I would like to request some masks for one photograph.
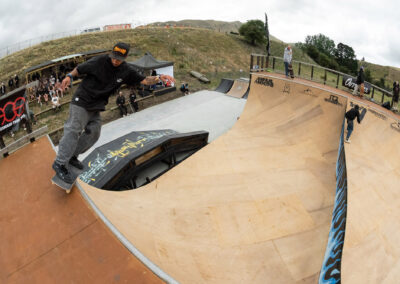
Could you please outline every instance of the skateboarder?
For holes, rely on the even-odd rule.
[[[360,93],[360,98],[363,98],[364,96],[364,82],[365,78],[364,73],[364,68],[365,67],[361,66],[357,76],[356,83],[353,93],[353,95],[357,95],[357,92],[359,89]]]
[[[347,112],[346,112],[345,116],[347,120],[347,135],[345,141],[346,143],[350,143],[350,137],[353,131],[354,127],[354,120],[357,116],[357,122],[359,123],[361,122],[360,117],[359,106],[357,105],[355,105],[352,109]]]
[[[150,85],[154,85],[161,81],[171,80],[175,82],[174,78],[168,75],[161,75],[144,77],[137,72],[128,64],[125,61],[128,55],[130,47],[127,43],[120,42],[115,44],[110,54],[100,55],[93,58],[77,66],[72,72],[67,74],[65,78],[62,82],[62,89],[65,90],[72,82],[73,78],[82,75],[86,75],[75,92],[71,101],[69,112],[69,117],[64,126],[64,134],[59,143],[57,156],[52,166],[59,178],[65,182],[71,184],[75,181],[74,175],[68,169],[68,163],[73,166],[79,169],[83,169],[83,165],[78,159],[78,155],[88,150],[98,139],[100,135],[101,123],[100,112],[105,110],[105,106],[108,102],[109,96],[115,92],[123,84],[134,86],[138,84]]]

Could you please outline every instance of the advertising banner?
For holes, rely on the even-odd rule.
[[[357,85],[356,82],[356,78],[351,77],[343,74],[342,85],[352,90],[354,90],[355,86]],[[371,86],[368,82],[364,82],[364,94],[370,94],[371,90]]]
[[[20,123],[22,120],[27,118],[26,111],[26,104],[25,87],[21,87],[9,93],[5,96],[0,98],[0,136],[1,136],[8,131],[15,125]]]

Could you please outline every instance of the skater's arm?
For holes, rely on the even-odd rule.
[[[76,77],[80,75],[79,74],[77,68],[75,67],[71,72],[67,74],[67,75],[62,82],[61,86],[62,90],[66,91],[65,90],[66,88],[71,85],[72,81],[72,77]]]

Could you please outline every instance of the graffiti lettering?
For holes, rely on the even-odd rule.
[[[285,83],[285,84],[283,91],[284,95],[285,93],[290,94],[290,84]]]
[[[384,115],[370,108],[369,107],[369,112],[373,113],[375,116],[383,120],[387,120],[387,117]]]
[[[330,95],[330,97],[329,98],[325,98],[325,101],[329,102],[333,104],[341,106],[342,105],[339,101],[339,98],[338,97],[334,95]]]
[[[400,132],[400,122],[395,122],[391,124],[391,128],[399,132]]]
[[[320,273],[319,283],[341,283],[341,265],[346,225],[347,205],[347,174],[345,156],[343,143],[344,137],[344,125],[343,123],[336,169],[337,182],[336,183],[336,192],[334,210],[333,210],[331,227],[329,235],[328,242],[322,267]]]
[[[143,143],[148,139],[144,138],[143,139],[133,142],[128,139],[126,139],[126,141],[122,143],[123,146],[119,149],[112,151],[109,150],[108,153],[107,158],[111,158],[116,157],[116,156],[121,158],[125,157],[130,154],[129,148],[130,149],[135,149],[139,147],[143,147],[144,146]]]
[[[262,78],[264,77],[260,77],[256,79],[255,83],[258,84],[266,86],[273,87],[274,85],[273,81],[272,79]]]
[[[308,88],[306,89],[302,92],[306,95],[314,97],[317,97],[317,94],[316,96],[310,88]]]

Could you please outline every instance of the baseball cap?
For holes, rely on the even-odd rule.
[[[130,47],[129,44],[121,42],[117,42],[119,43],[115,44],[110,54],[110,58],[116,59],[124,62],[128,55]]]

